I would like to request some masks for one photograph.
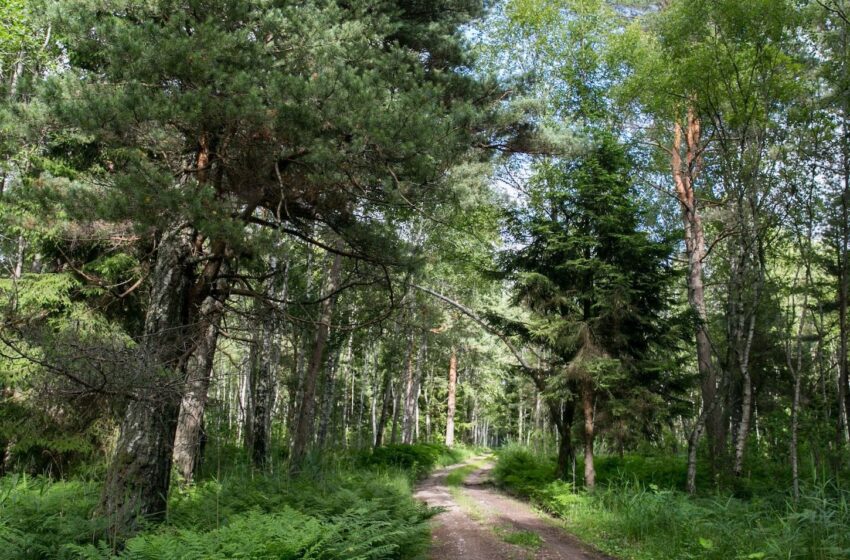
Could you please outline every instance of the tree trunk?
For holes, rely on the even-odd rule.
[[[409,444],[413,443],[418,420],[417,415],[419,387],[419,380],[421,373],[422,361],[426,345],[424,334],[423,339],[419,346],[418,350],[411,349],[411,355],[408,364],[407,381],[406,385],[404,409],[403,434],[403,443]],[[411,345],[414,345],[413,337],[411,337]]]
[[[254,307],[257,324],[250,350],[248,370],[249,378],[246,383],[248,393],[245,429],[245,444],[253,465],[260,470],[270,468],[272,417],[277,400],[278,378],[278,370],[280,362],[281,342],[279,338],[279,322],[275,309],[263,300],[255,300]],[[265,288],[266,295],[275,300],[286,300],[288,288],[289,262],[284,260],[283,266],[279,265],[277,257],[271,257],[269,265],[272,275],[271,282]]]
[[[322,393],[322,412],[319,423],[317,442],[317,448],[323,448],[326,441],[328,429],[333,411],[336,397],[335,393],[336,387],[337,353],[333,351],[329,357],[327,367],[325,368],[324,387]]]
[[[245,428],[246,444],[252,463],[256,468],[264,469],[269,465],[270,453],[270,438],[272,414],[276,399],[276,366],[279,361],[277,340],[274,335],[273,318],[265,316],[252,344],[249,371],[250,378],[247,383],[249,394],[248,402],[249,410],[246,416],[247,420]]]
[[[407,444],[412,443],[413,429],[413,399],[415,370],[416,348],[415,337],[412,333],[409,338],[407,356],[405,364],[405,371],[403,387],[403,391],[399,390],[399,399],[401,408],[399,413],[401,420],[402,443]]]
[[[314,346],[303,384],[303,393],[296,426],[291,456],[291,469],[293,473],[299,472],[313,435],[313,427],[314,423],[316,387],[319,375],[324,359],[325,347],[329,337],[335,297],[333,296],[339,285],[341,273],[341,255],[336,254],[329,272],[328,281],[321,307],[320,317]],[[338,242],[336,247],[340,248],[342,243]]]
[[[686,490],[689,494],[693,495],[696,491],[697,457],[698,443],[704,429],[709,409],[704,407],[700,413],[689,436],[688,443],[686,486]]]
[[[743,387],[742,390],[742,403],[741,418],[737,435],[735,449],[735,458],[733,468],[733,475],[740,476],[743,470],[743,466],[744,456],[750,428],[750,424],[752,413],[753,399],[752,380],[749,367],[749,358],[753,337],[756,317],[754,309],[751,318],[743,355],[740,360],[740,369],[742,376]]]
[[[187,261],[191,258],[193,235],[187,227],[179,226],[164,233],[158,247],[155,267],[151,276],[151,292],[141,348],[144,371],[140,375],[143,387],[132,399],[125,412],[114,454],[108,469],[101,499],[101,510],[108,520],[109,534],[118,541],[136,531],[142,521],[161,519],[165,512],[172,460],[174,440],[181,399],[180,390],[184,381],[185,357],[191,352],[190,343],[192,337],[188,332],[192,279]]]
[[[455,429],[454,422],[456,410],[457,365],[457,352],[455,347],[452,347],[451,350],[449,366],[448,389],[446,427],[445,445],[451,448],[454,444],[455,436]]]
[[[850,438],[850,389],[848,371],[848,303],[850,299],[848,292],[850,284],[850,234],[850,228],[847,224],[850,219],[850,181],[846,171],[844,181],[844,192],[841,197],[842,223],[842,237],[839,248],[838,299],[839,330],[838,361],[838,392],[839,420],[836,441],[839,445]]]
[[[220,279],[217,283],[217,292],[206,297],[201,306],[199,315],[203,328],[198,344],[187,365],[187,383],[180,407],[174,445],[173,460],[183,480],[188,483],[192,481],[196,469],[200,462],[200,448],[203,417],[209,388],[221,317],[223,312],[226,287],[226,281]]]
[[[391,402],[391,394],[392,378],[389,370],[385,371],[382,393],[382,403],[380,415],[377,424],[374,440],[374,447],[380,447],[383,442],[383,436],[389,415],[389,410]]]
[[[521,444],[523,440],[524,430],[524,404],[522,391],[520,386],[518,390],[518,406],[517,429],[517,441]]]
[[[688,106],[686,131],[677,121],[674,125],[674,135],[671,164],[676,194],[680,205],[685,236],[685,247],[688,264],[687,279],[689,304],[697,318],[695,337],[698,369],[701,381],[702,408],[711,411],[702,424],[697,422],[689,440],[689,456],[696,462],[696,447],[703,429],[707,429],[713,451],[723,445],[719,442],[722,431],[722,415],[715,403],[717,396],[717,377],[713,365],[711,344],[708,329],[703,277],[703,262],[706,256],[704,231],[693,186],[701,167],[700,157],[701,125],[693,107]]]
[[[392,389],[393,394],[392,409],[393,412],[392,417],[391,440],[391,444],[398,444],[399,427],[401,412],[401,382],[400,380],[395,384],[393,384]]]
[[[431,410],[431,402],[429,390],[432,384],[432,370],[429,366],[426,379],[423,388],[423,396],[425,415],[424,421],[425,425],[425,435],[426,441],[430,443],[432,441],[431,437],[432,425],[430,408]]]
[[[793,354],[790,344],[786,344],[786,363],[793,380],[793,390],[791,410],[791,434],[789,451],[792,475],[792,492],[794,503],[798,503],[800,495],[799,474],[798,439],[799,425],[799,414],[801,395],[803,348],[803,336],[805,329],[806,319],[808,308],[808,291],[811,287],[811,273],[810,264],[806,261],[805,288],[797,330]],[[810,246],[812,239],[811,228],[807,239]]]
[[[556,478],[563,480],[568,480],[570,470],[575,458],[575,452],[572,441],[572,429],[575,413],[575,402],[571,399],[559,403],[549,402],[550,415],[556,428],[559,440],[557,465],[556,470]]]
[[[593,489],[595,485],[594,444],[594,390],[591,381],[583,381],[581,394],[582,402],[582,408],[584,423],[584,479],[586,489]]]
[[[289,384],[290,398],[289,415],[287,419],[287,427],[293,444],[295,428],[300,412],[300,404],[303,399],[303,389],[307,363],[306,357],[309,352],[308,342],[313,331],[309,327],[303,326],[293,345],[297,353],[294,366],[294,374]],[[305,298],[313,298],[313,271],[316,257],[312,244],[307,251]]]

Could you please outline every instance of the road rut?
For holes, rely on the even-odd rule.
[[[466,463],[438,470],[418,486],[415,497],[434,507],[446,509],[432,520],[432,542],[429,559],[437,560],[614,560],[595,551],[559,527],[557,521],[536,512],[526,503],[501,493],[490,485],[489,473],[493,466],[489,461],[467,477],[462,486],[450,487],[445,480],[452,470],[482,460],[478,458]],[[508,543],[506,539],[515,542],[521,539],[525,546]]]

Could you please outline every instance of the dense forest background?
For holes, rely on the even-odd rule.
[[[471,0],[1,0],[0,19],[0,558],[412,558],[426,550],[428,509],[410,499],[410,484],[433,468],[496,447],[496,481],[571,522],[579,536],[622,558],[845,558],[850,556],[850,392],[848,350],[850,290],[850,3],[840,0],[510,0],[482,3]]]

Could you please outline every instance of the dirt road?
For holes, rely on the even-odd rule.
[[[493,465],[478,458],[480,468],[471,473],[461,485],[450,486],[446,479],[452,471],[465,466],[465,463],[437,471],[419,485],[415,496],[429,505],[444,507],[446,511],[436,516],[433,521],[431,560],[613,560],[594,551],[557,526],[557,521],[538,514],[528,504],[499,492],[489,484],[489,472]],[[475,458],[466,464],[477,464]]]

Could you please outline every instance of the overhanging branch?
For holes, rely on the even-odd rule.
[[[522,367],[533,374],[539,368],[534,368],[525,360],[520,352],[505,334],[499,331],[489,324],[471,309],[460,303],[438,292],[426,287],[411,283],[410,286],[428,294],[457,309],[476,323],[489,333],[495,336],[501,340],[514,356]]]

